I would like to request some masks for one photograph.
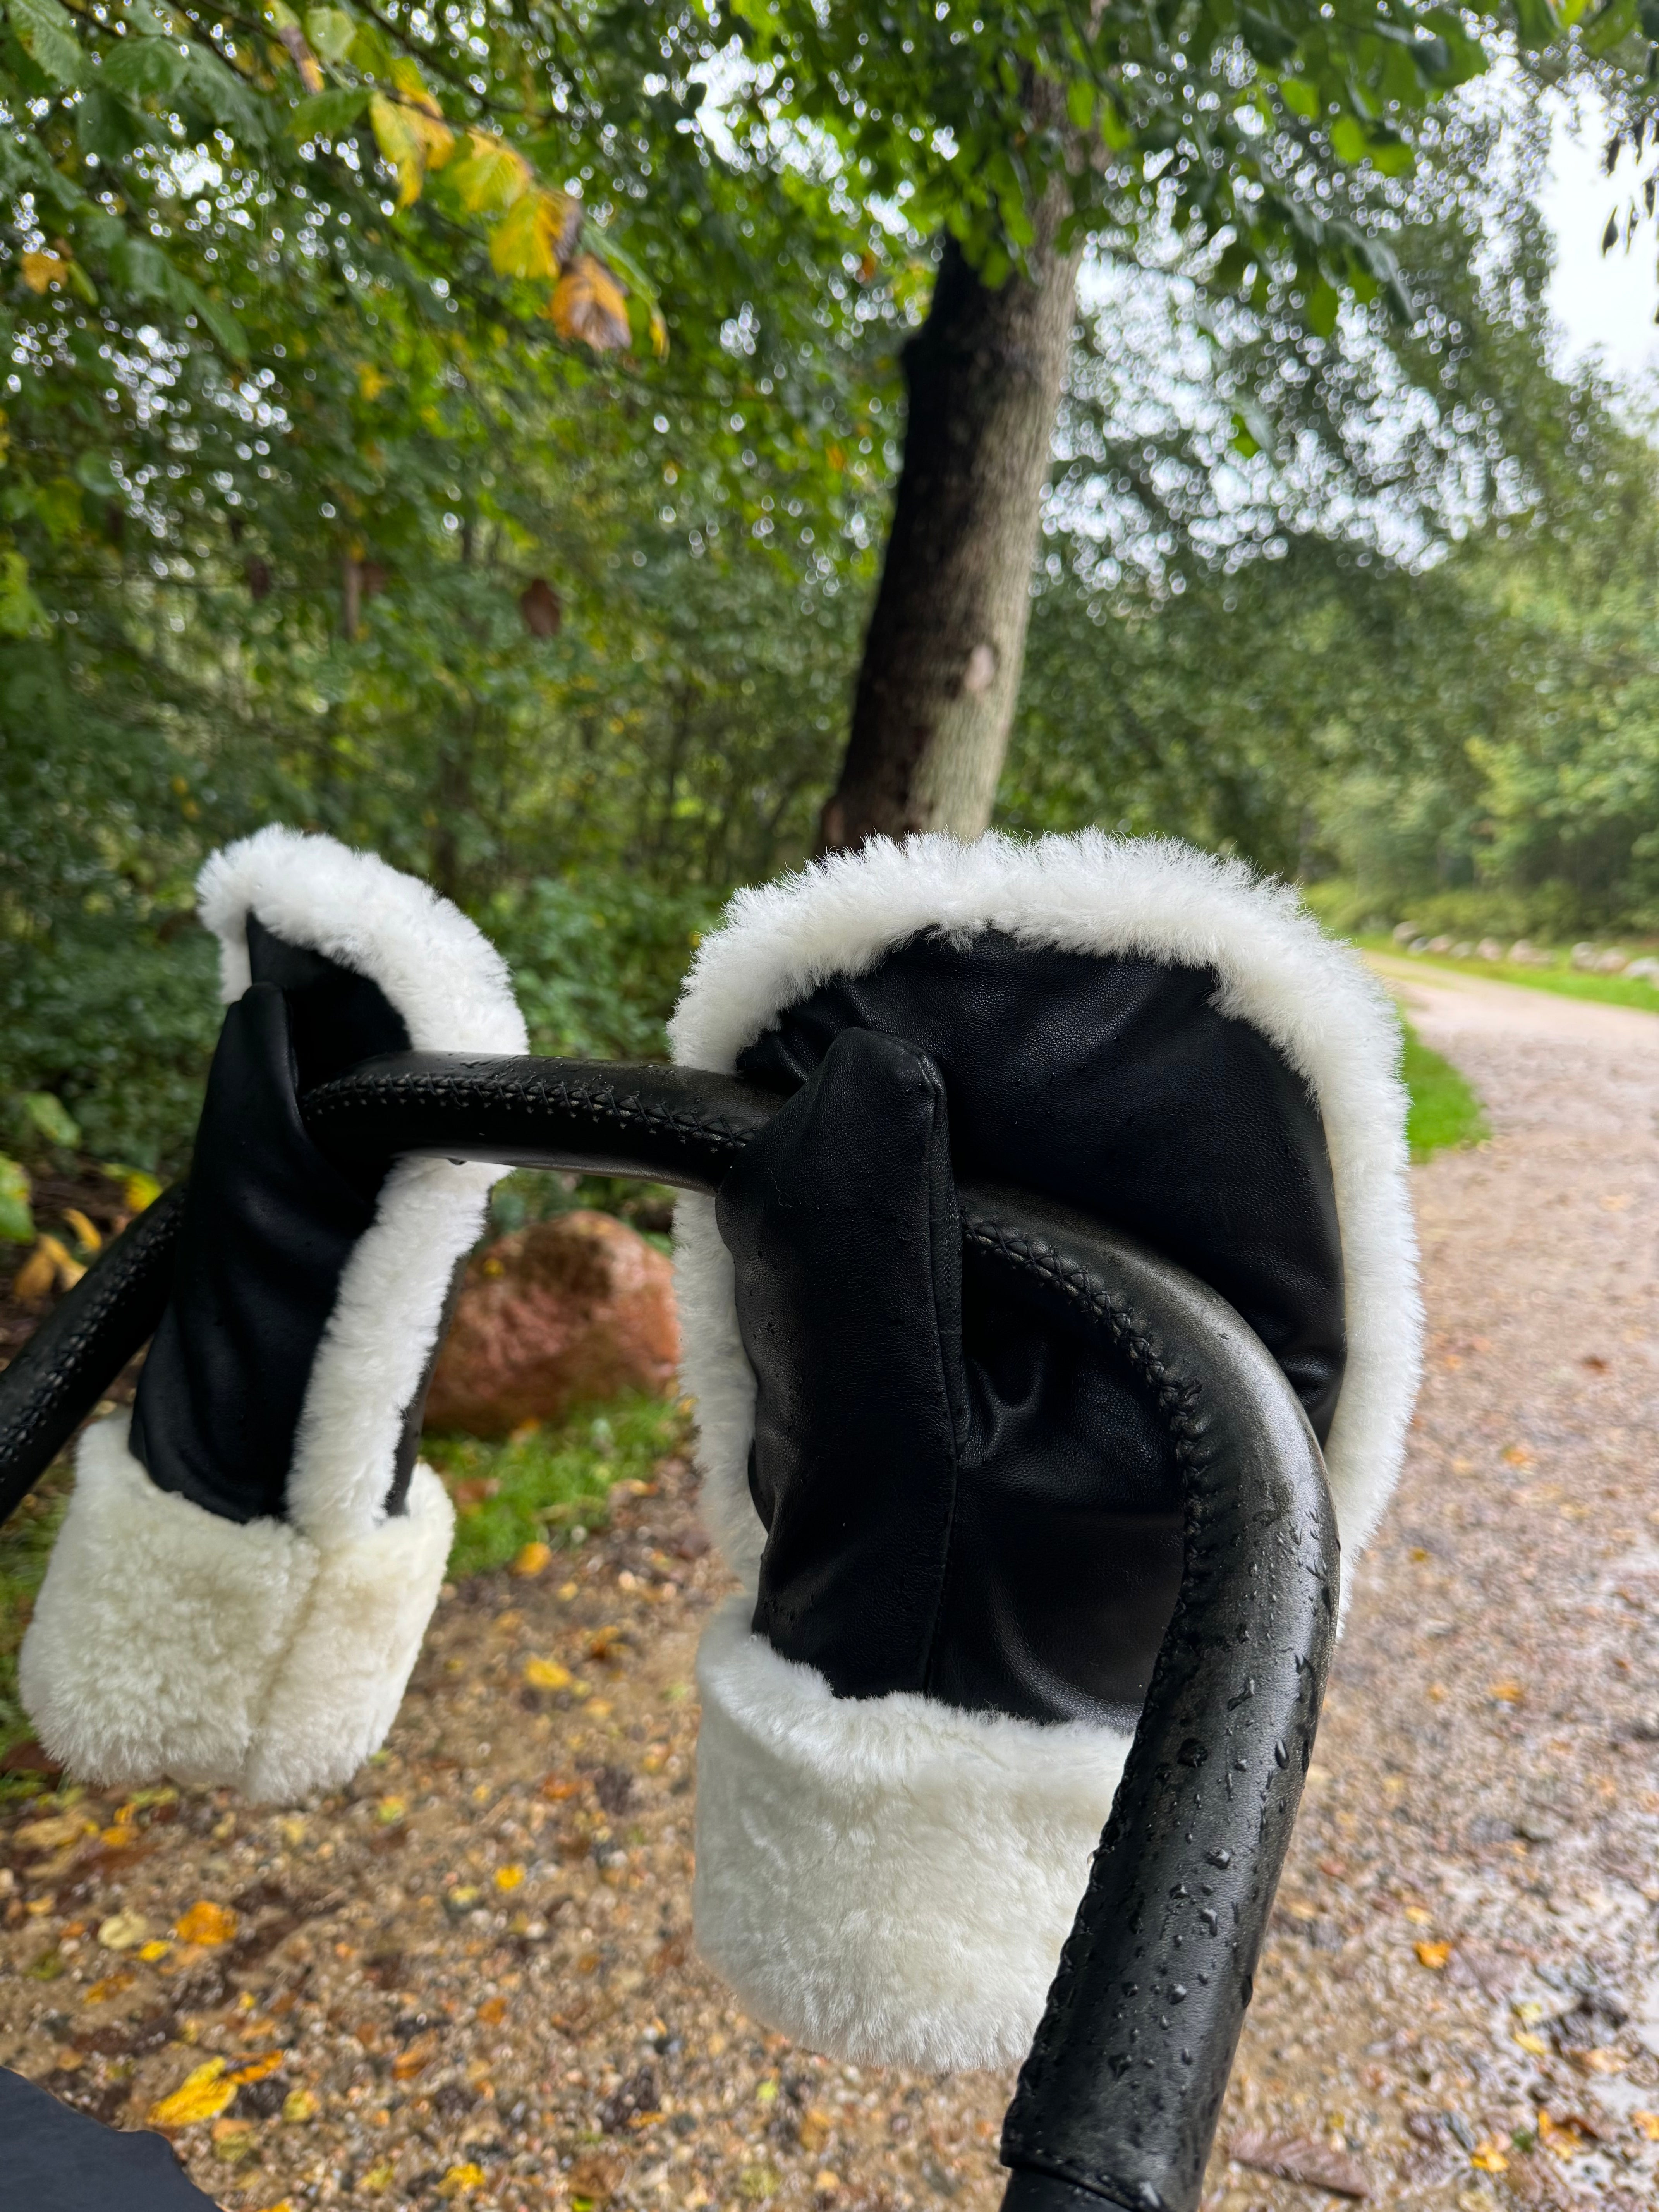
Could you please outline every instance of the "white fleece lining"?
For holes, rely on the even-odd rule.
[[[813,1670],[787,1662],[747,1628],[765,1535],[747,1487],[756,1390],[736,1322],[732,1271],[708,1197],[686,1196],[676,1206],[676,1267],[684,1388],[697,1402],[703,1516],[749,1594],[708,1630],[698,1664],[703,1694],[694,1918],[698,1945],[759,2017],[835,2056],[938,2067],[1011,2063],[1024,2054],[1128,1747],[1114,1731],[963,1714],[913,1696],[838,1701]],[[1322,1115],[1334,1182],[1346,1278],[1346,1368],[1326,1458],[1349,1577],[1395,1483],[1419,1371],[1421,1328],[1396,1022],[1384,994],[1350,951],[1327,939],[1290,890],[1173,841],[1119,842],[1090,832],[1024,843],[992,836],[968,847],[939,836],[872,844],[733,899],[721,928],[703,939],[670,1030],[677,1061],[730,1073],[743,1049],[828,978],[867,972],[896,945],[931,928],[963,939],[993,927],[1026,943],[1100,955],[1133,954],[1217,972],[1217,1009],[1255,1026],[1311,1087]]]
[[[384,1510],[404,1423],[436,1337],[453,1272],[483,1227],[486,1194],[502,1169],[412,1158],[398,1163],[381,1186],[374,1220],[349,1257],[308,1381],[286,1484],[286,1521],[231,1524],[155,1489],[125,1451],[125,1420],[88,1432],[78,1480],[22,1651],[23,1698],[42,1740],[76,1774],[112,1782],[167,1771],[180,1780],[237,1784],[260,1798],[289,1799],[344,1781],[391,1726],[443,1575],[453,1516],[436,1476],[417,1468],[402,1513]],[[288,944],[316,951],[378,983],[406,1024],[413,1048],[506,1055],[524,1053],[527,1039],[504,963],[471,922],[418,881],[332,841],[272,826],[210,858],[198,878],[201,918],[220,937],[222,995],[232,1001],[250,982],[246,923],[251,912]]]
[[[861,1701],[836,1698],[816,1670],[786,1660],[748,1628],[749,1602],[738,1598],[706,1630],[696,1662],[701,1695],[694,1913],[700,1948],[756,2016],[814,2049],[844,2059],[935,2070],[1018,2063],[1031,2039],[1127,1753],[1129,1736],[1076,1723],[1049,1727],[1000,1716],[969,1715],[908,1692]]]
[[[415,1469],[404,1514],[328,1553],[283,1521],[233,1523],[155,1486],[126,1447],[129,1416],[125,1411],[87,1431],[79,1446],[76,1486],[20,1656],[20,1692],[43,1746],[80,1778],[110,1786],[136,1786],[167,1775],[183,1784],[235,1784],[252,1801],[283,1802],[344,1783],[392,1725],[442,1580],[454,1522],[447,1492],[428,1468]]]

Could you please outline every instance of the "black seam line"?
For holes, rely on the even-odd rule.
[[[923,1650],[921,1692],[927,1696],[932,1686],[937,1656],[936,1644],[945,1594],[949,1583],[962,1477],[962,1449],[957,1437],[939,1327],[937,1278],[935,1269],[936,1243],[930,1207],[927,1259],[931,1292],[930,1305],[938,1371],[951,1437],[951,1491],[940,1572]],[[958,1282],[957,1338],[964,1392],[967,1387],[965,1355],[962,1354],[960,1286]],[[938,1105],[936,1098],[929,1103],[934,1134],[937,1129]]]
[[[1190,1468],[1198,1440],[1193,1410],[1201,1386],[1172,1375],[1155,1340],[1137,1326],[1127,1310],[1114,1304],[1097,1285],[1080,1270],[1017,1232],[981,1220],[964,1221],[964,1241],[1049,1284],[1092,1323],[1104,1322],[1114,1345],[1145,1376],[1181,1464]]]

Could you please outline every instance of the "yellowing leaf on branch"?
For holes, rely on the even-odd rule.
[[[389,379],[372,362],[359,363],[357,375],[360,394],[366,402],[373,402],[386,386]]]
[[[238,2082],[227,2075],[227,2063],[223,2057],[215,2057],[195,2069],[178,2088],[153,2105],[148,2116],[149,2124],[161,2128],[184,2128],[218,2117],[229,2105],[237,2094]]]
[[[492,265],[502,276],[534,280],[556,278],[574,241],[580,214],[580,204],[565,194],[538,188],[520,194],[496,228],[489,244]]]
[[[626,311],[626,295],[607,268],[590,254],[581,254],[568,266],[560,281],[547,311],[561,337],[584,343],[597,353],[622,349],[628,344],[630,334]]]
[[[454,149],[454,138],[434,98],[424,88],[416,65],[410,60],[394,64],[392,76],[403,98],[394,100],[377,91],[369,100],[370,121],[381,154],[398,173],[399,182],[398,208],[408,208],[420,197],[426,175],[442,167]]]
[[[66,281],[68,275],[68,264],[62,257],[52,252],[26,252],[21,258],[21,270],[24,283],[29,289],[38,295],[44,295],[53,283]]]
[[[466,147],[447,180],[468,213],[483,213],[510,209],[524,197],[532,183],[530,166],[516,150],[494,133],[471,131]]]

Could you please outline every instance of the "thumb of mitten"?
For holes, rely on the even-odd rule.
[[[961,1245],[943,1081],[925,1054],[892,1037],[851,1029],[837,1036],[818,1068],[741,1155],[720,1189],[716,1219],[735,1264],[737,1317],[757,1389],[748,1480],[767,1532],[754,1626],[784,1656],[814,1666],[842,1697],[924,1690],[950,1545],[959,1455],[967,1435],[967,1392],[962,1358]]]

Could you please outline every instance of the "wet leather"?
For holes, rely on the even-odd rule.
[[[1139,1708],[1179,1583],[1182,1553],[1178,1473],[1164,1423],[1135,1371],[1041,1325],[1027,1308],[938,1261],[951,1178],[1018,1184],[1065,1200],[1138,1236],[1212,1285],[1250,1322],[1291,1381],[1322,1441],[1334,1414],[1344,1362],[1341,1260],[1330,1166],[1317,1110],[1305,1086],[1258,1031],[1215,1009],[1213,974],[1143,960],[1067,954],[984,932],[965,943],[913,939],[862,977],[833,979],[790,1011],[739,1060],[739,1073],[794,1094],[721,1186],[718,1218],[735,1261],[739,1325],[758,1388],[750,1485],[768,1535],[754,1622],[783,1655],[815,1666],[842,1696],[917,1689],[953,1705],[1049,1721],[1081,1717],[1127,1725]]]
[[[210,1075],[191,1166],[172,1294],[139,1377],[130,1445],[157,1485],[235,1522],[282,1515],[294,1439],[313,1364],[353,1246],[372,1222],[386,1162],[335,1165],[307,1134],[296,1102],[304,1091],[369,1053],[409,1048],[407,1027],[375,985],[319,955],[287,945],[250,920],[248,945],[255,981],[227,1013]],[[395,1510],[406,1489],[414,1432],[406,1422],[404,1448],[389,1477],[388,1502]]]

